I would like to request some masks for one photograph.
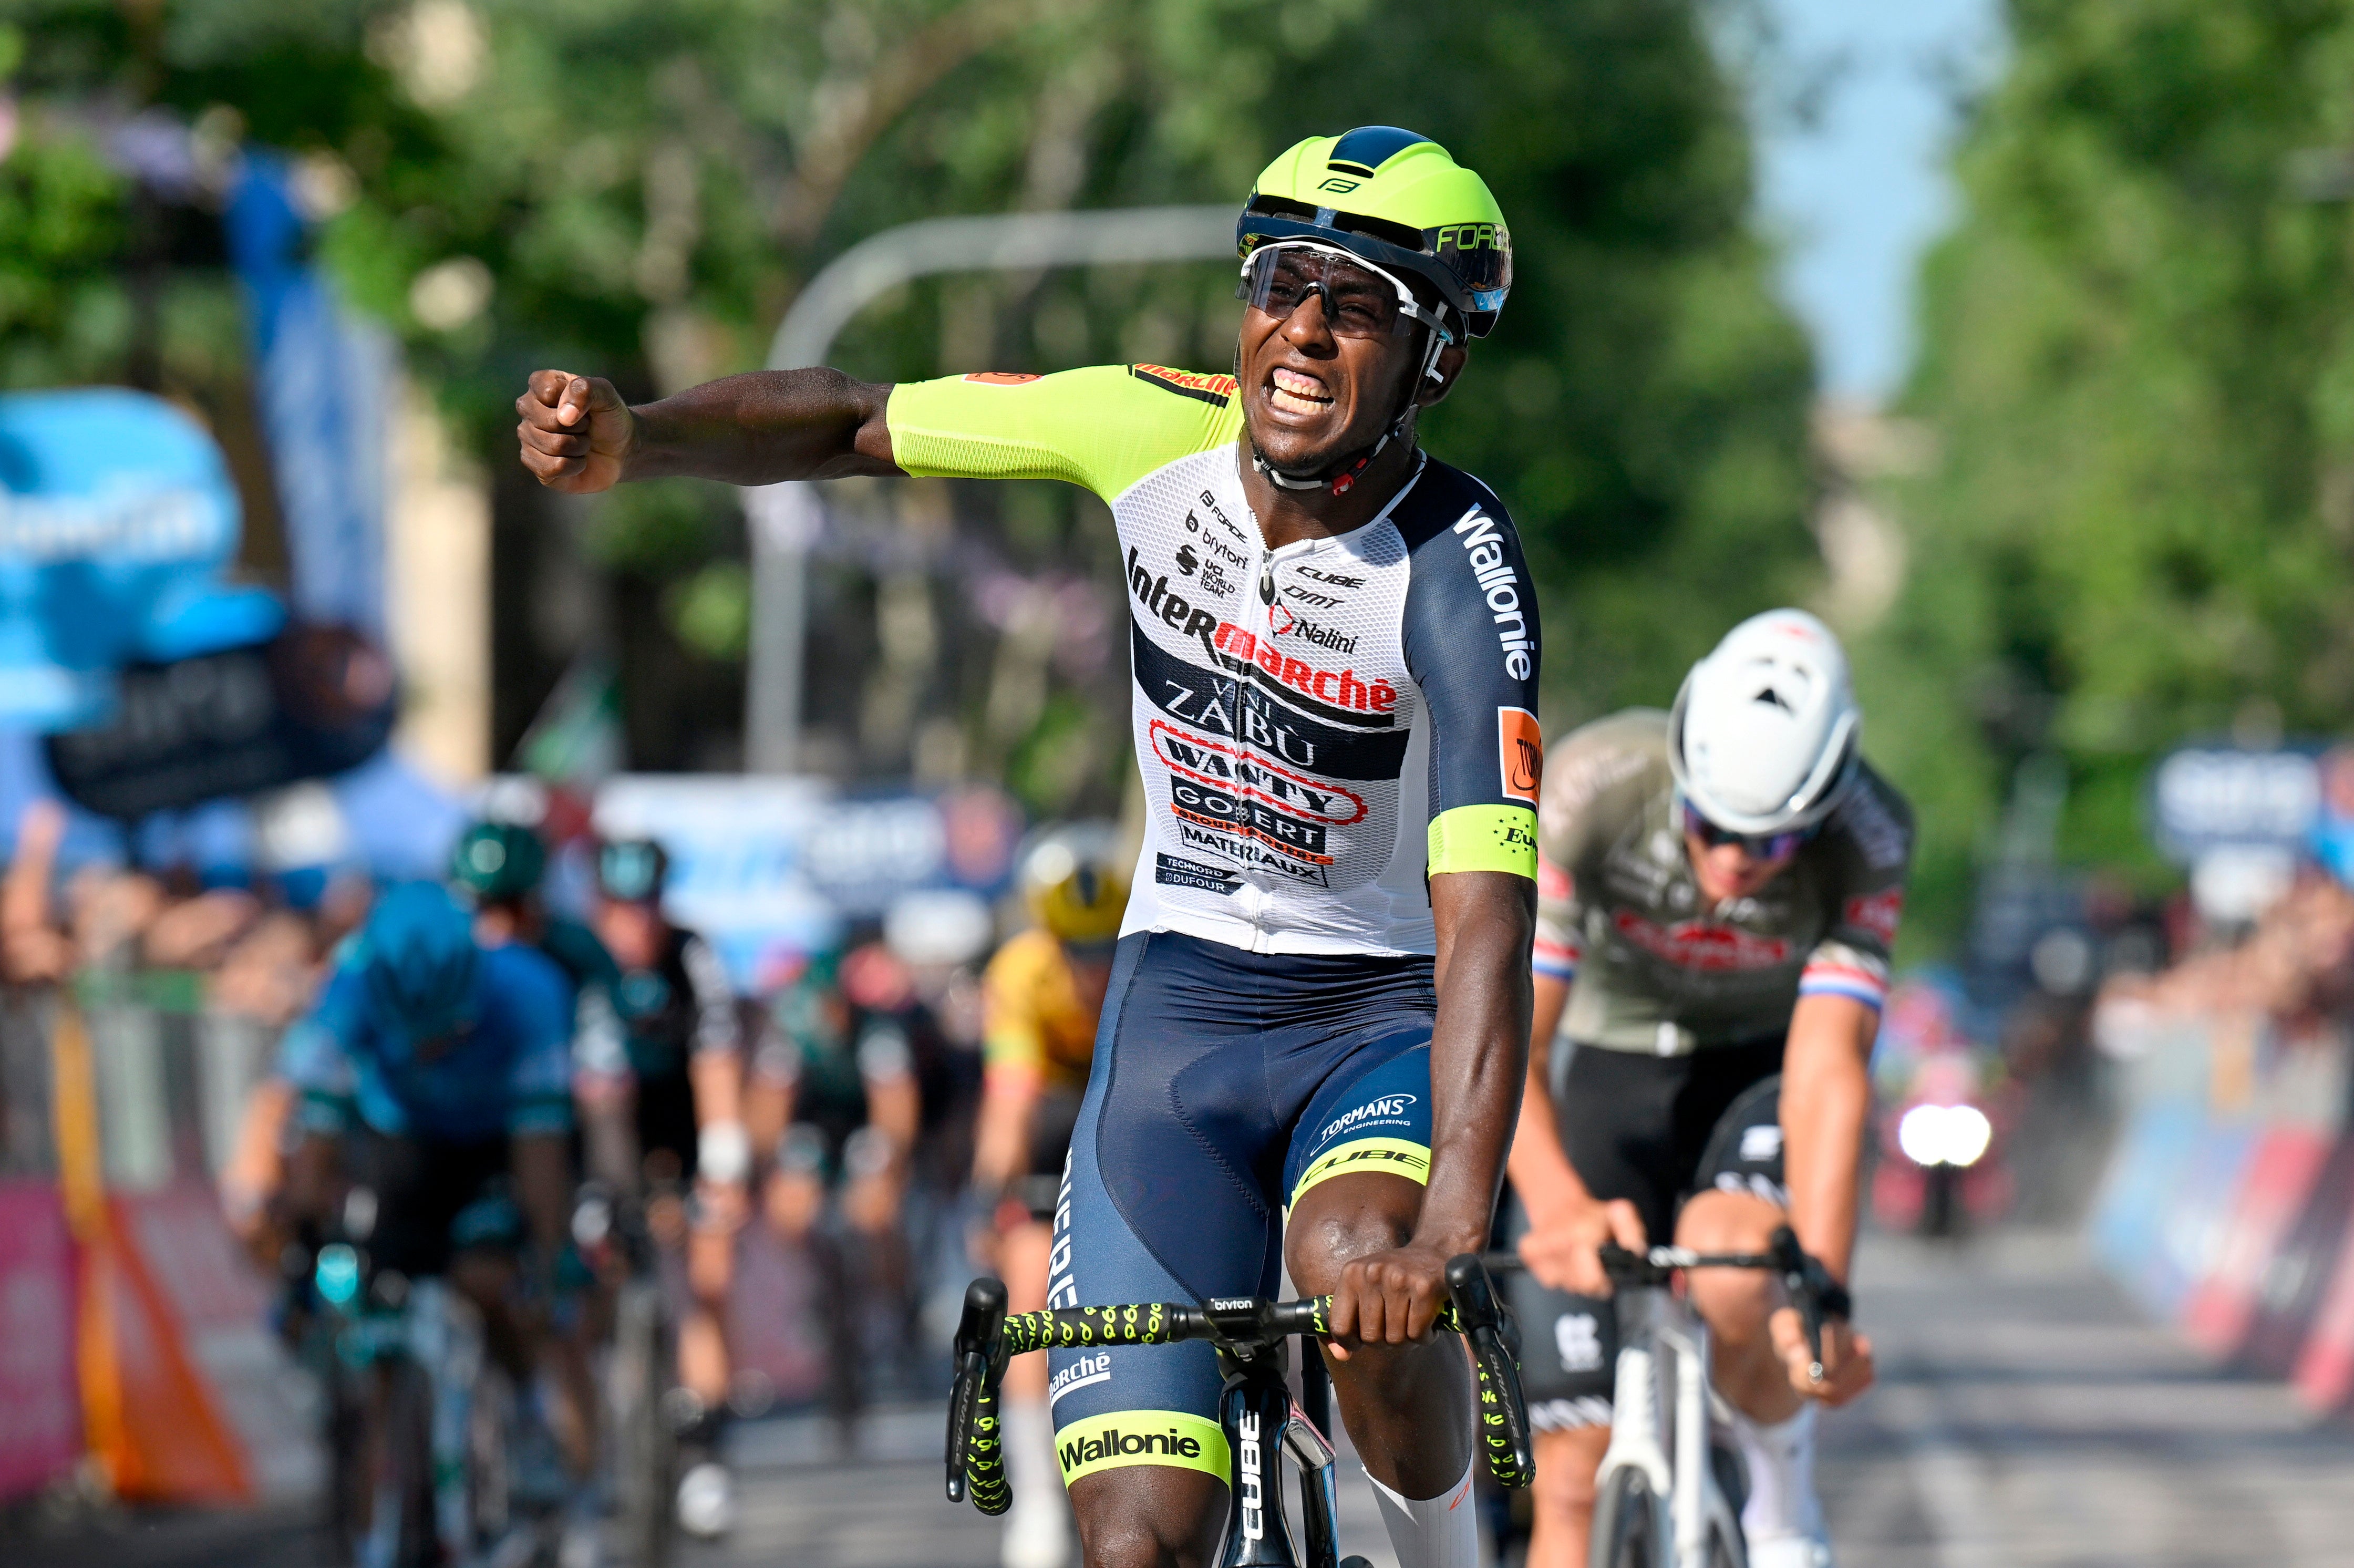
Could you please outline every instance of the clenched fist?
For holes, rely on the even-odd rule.
[[[530,375],[526,392],[516,400],[521,461],[545,486],[566,493],[583,494],[603,492],[620,481],[637,432],[636,418],[608,380],[545,369]]]

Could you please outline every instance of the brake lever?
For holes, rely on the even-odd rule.
[[[1785,1224],[1775,1232],[1769,1249],[1791,1301],[1800,1312],[1810,1352],[1809,1377],[1819,1384],[1826,1375],[1822,1345],[1826,1287],[1837,1288],[1819,1262],[1802,1250],[1792,1228]]]
[[[984,1277],[973,1280],[968,1288],[954,1341],[955,1377],[949,1404],[946,1453],[948,1500],[964,1502],[970,1490],[967,1468],[975,1428],[983,1404],[1003,1367],[1003,1329],[1008,1298],[1006,1287],[998,1279]]]
[[[1458,1325],[1470,1345],[1481,1374],[1479,1379],[1482,1405],[1494,1404],[1493,1414],[1482,1409],[1481,1423],[1490,1474],[1506,1488],[1526,1487],[1534,1476],[1533,1454],[1517,1364],[1517,1329],[1498,1301],[1490,1280],[1477,1254],[1463,1254],[1449,1260],[1445,1271]]]

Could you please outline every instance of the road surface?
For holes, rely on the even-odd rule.
[[[2062,1233],[2014,1231],[1952,1250],[1875,1237],[1860,1261],[1857,1297],[1882,1358],[1882,1386],[1825,1423],[1821,1484],[1845,1568],[2354,1568],[2354,1428],[2314,1423],[2280,1386],[2216,1375],[2166,1332],[2142,1324]],[[868,1422],[856,1452],[845,1455],[822,1422],[788,1418],[743,1425],[734,1437],[745,1499],[740,1528],[726,1544],[684,1551],[679,1568],[994,1568],[996,1525],[942,1501],[938,1412],[886,1411]],[[0,1534],[0,1562],[31,1568],[313,1568],[316,1549],[291,1520],[138,1520]],[[1395,1568],[1361,1478],[1343,1495],[1343,1547]]]

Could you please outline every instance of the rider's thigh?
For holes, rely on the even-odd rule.
[[[1083,1568],[1205,1568],[1218,1549],[1224,1526],[1226,1486],[1215,1478],[1198,1470],[1137,1466],[1084,1475],[1071,1484],[1070,1496],[1080,1535]]]
[[[1703,1253],[1756,1253],[1766,1251],[1776,1230],[1789,1222],[1786,1210],[1752,1193],[1711,1190],[1693,1195],[1678,1217],[1676,1245]],[[1768,1314],[1779,1299],[1775,1279],[1766,1269],[1695,1269],[1687,1276],[1691,1300],[1721,1340],[1746,1340],[1762,1335]]]

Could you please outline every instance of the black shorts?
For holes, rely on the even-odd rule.
[[[632,1110],[642,1175],[651,1180],[692,1182],[695,1173],[699,1134],[692,1080],[683,1068],[678,1072],[638,1079]]]
[[[1777,1097],[1784,1041],[1777,1037],[1668,1057],[1586,1047],[1575,1050],[1556,1092],[1556,1118],[1571,1164],[1595,1198],[1634,1202],[1654,1244],[1671,1241],[1675,1219],[1685,1199],[1704,1189],[1748,1192],[1787,1208]],[[1516,1273],[1511,1293],[1524,1332],[1523,1379],[1532,1425],[1544,1431],[1607,1423],[1617,1351],[1616,1319],[1609,1300],[1553,1290]],[[1507,1237],[1515,1242],[1527,1225],[1515,1204]]]
[[[1063,1200],[1055,1213],[1048,1300],[1055,1308],[1272,1294],[1278,1287],[1284,1217],[1300,1197],[1327,1181],[1369,1173],[1424,1183],[1429,1162],[1429,1047],[1437,1004],[1428,957],[1260,954],[1183,934],[1133,934],[1119,942],[1090,1081],[1072,1142]],[[1066,1483],[1099,1469],[1129,1465],[1176,1466],[1226,1478],[1226,1442],[1217,1418],[1224,1375],[1214,1349],[1199,1342],[1170,1347],[1061,1348],[1049,1351],[1050,1402]]]
[[[1059,1191],[1082,1103],[1082,1094],[1066,1088],[1044,1089],[1034,1109],[1028,1146],[1025,1174],[1018,1181],[1017,1192],[1035,1220],[1052,1222],[1058,1202]]]
[[[479,1246],[510,1249],[521,1244],[522,1221],[509,1191],[510,1144],[504,1137],[464,1143],[363,1130],[354,1133],[346,1142],[353,1181],[375,1194],[375,1219],[365,1243],[373,1267],[415,1277],[441,1276],[455,1251]]]

